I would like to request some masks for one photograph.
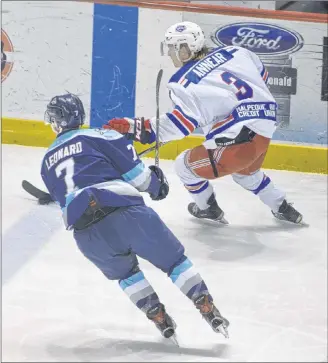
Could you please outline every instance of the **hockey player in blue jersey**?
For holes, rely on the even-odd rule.
[[[153,209],[145,205],[141,192],[149,193],[152,200],[163,200],[169,192],[169,186],[161,169],[156,166],[147,167],[139,158],[134,148],[123,135],[113,130],[102,130],[80,129],[84,122],[85,114],[81,100],[72,93],[54,97],[47,106],[45,118],[57,135],[55,142],[49,147],[43,159],[41,173],[44,182],[51,196],[61,207],[66,228],[72,230],[78,247],[85,257],[95,264],[109,280],[119,280],[119,285],[135,305],[144,312],[149,319],[153,321],[164,337],[174,339],[176,326],[173,320],[167,313],[158,296],[139,268],[137,256],[147,260],[167,274],[172,281],[194,304],[215,332],[220,332],[227,337],[228,320],[223,317],[213,303],[213,299],[204,281],[185,254],[184,247],[163,222]]]

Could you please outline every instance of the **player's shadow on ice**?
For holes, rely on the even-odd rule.
[[[205,358],[226,358],[229,346],[226,344],[216,344],[209,349],[183,347],[179,347],[164,339],[160,342],[150,342],[137,340],[121,339],[115,339],[110,338],[106,339],[99,339],[86,342],[80,346],[70,348],[52,344],[48,346],[47,351],[53,357],[58,360],[74,356],[80,361],[84,362],[109,361],[121,361],[124,357],[124,361],[149,360],[157,361],[157,359],[161,360],[169,354],[178,356],[179,360],[187,356],[193,356]]]
[[[41,206],[36,204],[36,205],[14,223],[2,236],[2,283],[5,284],[27,263],[36,256],[46,243],[50,240],[54,233],[62,227],[62,221],[60,215],[54,211],[50,211],[50,206]]]
[[[277,239],[281,239],[279,232],[286,234],[299,231],[307,227],[279,222],[272,225],[255,226],[239,225],[234,224],[226,225],[219,224],[208,221],[203,221],[193,220],[193,224],[200,228],[192,228],[188,234],[194,242],[208,246],[209,253],[206,257],[212,260],[223,261],[232,261],[246,259],[271,249]],[[271,251],[273,257],[279,258],[276,251]]]

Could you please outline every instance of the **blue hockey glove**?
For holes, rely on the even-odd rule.
[[[165,176],[162,170],[158,167],[154,165],[148,167],[152,171],[153,177],[157,179],[156,181],[157,187],[156,189],[158,190],[157,193],[154,193],[153,188],[149,188],[153,190],[149,190],[149,194],[152,200],[160,200],[165,199],[169,192],[169,185]]]

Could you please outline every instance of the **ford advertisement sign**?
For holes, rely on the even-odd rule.
[[[219,46],[230,46],[232,45],[246,48],[261,56],[281,56],[295,52],[302,48],[304,41],[301,35],[294,31],[283,28],[279,26],[265,23],[249,22],[245,22],[239,23],[230,24],[217,28],[211,36],[212,41]]]

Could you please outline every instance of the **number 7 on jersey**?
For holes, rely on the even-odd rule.
[[[66,171],[65,175],[63,180],[64,180],[66,187],[66,191],[65,195],[66,195],[70,193],[74,190],[75,186],[75,184],[73,180],[74,170],[75,163],[73,158],[68,158],[68,159],[62,162],[57,166],[55,170],[57,178],[61,178],[62,173]]]

